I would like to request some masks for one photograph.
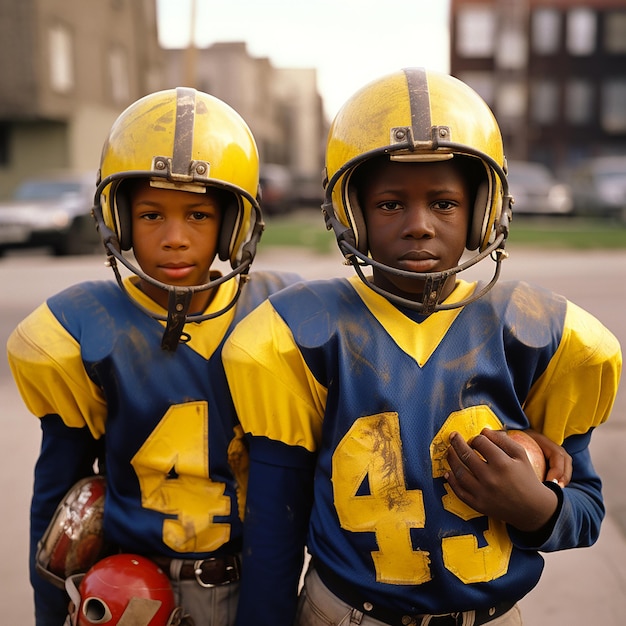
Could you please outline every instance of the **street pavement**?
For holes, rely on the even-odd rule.
[[[599,540],[593,547],[545,555],[546,567],[540,583],[521,603],[525,626],[623,626],[626,614],[626,491],[623,486],[624,471],[621,465],[626,441],[626,391],[623,384],[611,419],[593,434],[592,456],[604,483],[607,514]],[[30,626],[34,623],[26,563],[29,503],[33,468],[39,445],[38,423],[24,408],[10,377],[5,359],[0,365],[0,393],[3,436],[0,440],[0,489],[3,519],[0,539],[0,624]],[[622,312],[626,296],[626,253],[547,254],[519,251],[511,254],[511,266],[502,271],[504,279],[524,276],[567,295],[599,317],[626,346],[626,326]],[[98,258],[60,259],[17,257],[0,260],[0,284],[4,287],[0,307],[0,339],[3,346],[13,325],[47,296],[70,284],[89,278],[110,278],[110,272]],[[342,266],[339,254],[319,255],[292,250],[271,249],[260,251],[254,269],[281,269],[300,272],[305,278],[352,275],[353,269]]]

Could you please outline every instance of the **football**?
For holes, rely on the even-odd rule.
[[[544,481],[547,469],[546,460],[540,446],[532,437],[522,430],[506,430],[507,434],[516,442],[523,446],[532,465],[539,480]]]

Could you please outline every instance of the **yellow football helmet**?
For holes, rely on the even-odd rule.
[[[217,98],[190,88],[178,88],[153,93],[139,100],[122,112],[113,125],[103,147],[94,206],[94,214],[100,234],[119,284],[124,289],[116,261],[149,282],[169,292],[168,317],[164,318],[144,309],[152,317],[168,321],[162,347],[175,350],[185,323],[207,319],[222,314],[234,305],[254,257],[264,227],[259,201],[259,163],[257,147],[250,129],[236,111]],[[205,284],[191,287],[176,287],[162,283],[145,274],[124,251],[132,250],[132,240],[130,206],[124,181],[138,178],[148,178],[153,186],[202,193],[209,187],[222,189],[229,200],[223,216],[218,243],[218,256],[223,261],[229,261],[233,271]],[[239,281],[239,290],[230,304],[221,311],[208,315],[186,315],[192,293],[210,289],[236,276]]]
[[[436,310],[461,306],[483,295],[497,280],[508,232],[511,199],[509,195],[501,134],[493,113],[479,95],[464,83],[449,75],[417,68],[409,68],[377,79],[356,92],[343,106],[332,123],[327,142],[325,173],[325,197],[323,209],[328,228],[334,230],[340,250],[368,286],[395,302],[427,313]],[[484,176],[478,187],[466,245],[468,250],[478,250],[477,254],[461,265],[443,272],[421,273],[406,272],[380,264],[369,256],[365,222],[351,179],[357,168],[367,160],[386,154],[392,161],[428,162],[449,159],[459,155],[479,160],[484,167]],[[440,305],[439,292],[447,277],[473,265],[493,253],[496,264],[494,277],[487,287],[467,300],[454,304]],[[416,303],[381,290],[365,278],[360,267],[364,265],[371,265],[392,273],[406,275],[425,282],[422,303]]]

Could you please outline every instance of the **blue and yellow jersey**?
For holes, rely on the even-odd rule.
[[[603,514],[599,481],[586,450],[590,431],[609,417],[621,369],[621,352],[615,337],[594,318],[564,298],[522,282],[498,284],[482,298],[462,308],[422,316],[398,309],[355,278],[297,284],[271,297],[236,328],[222,352],[234,402],[245,431],[257,438],[308,451],[316,457],[314,500],[309,526],[308,547],[316,563],[360,591],[363,597],[400,612],[433,614],[487,607],[503,599],[518,600],[538,582],[544,561],[537,550],[553,550],[592,543]],[[541,546],[529,546],[502,522],[477,513],[458,499],[445,480],[449,434],[454,430],[469,439],[485,428],[534,428],[559,443],[567,442],[575,463],[572,483],[565,491],[554,531]],[[461,300],[478,286],[460,281],[447,301]],[[261,460],[279,466],[281,447],[268,447],[273,457]]]
[[[297,280],[295,275],[252,273],[235,308],[218,317],[184,326],[191,339],[172,353],[161,349],[164,322],[156,321],[137,308],[113,281],[80,283],[52,297],[18,325],[8,341],[9,362],[26,407],[38,417],[58,415],[69,432],[88,429],[94,439],[104,438],[107,480],[105,511],[105,535],[127,551],[171,556],[202,557],[218,552],[234,552],[240,548],[248,463],[246,450],[228,389],[220,357],[222,344],[236,323],[272,293]],[[219,287],[206,313],[222,308],[232,299],[235,281],[228,281]],[[163,314],[167,313],[135,287],[130,277],[125,283],[130,295],[147,309]],[[35,492],[33,503],[35,511],[47,494]],[[47,476],[64,475],[59,467],[46,467]]]

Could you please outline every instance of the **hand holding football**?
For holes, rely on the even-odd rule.
[[[540,446],[532,437],[522,430],[506,430],[507,434],[516,442],[523,446],[532,465],[539,480],[544,482],[547,469],[546,460]]]

